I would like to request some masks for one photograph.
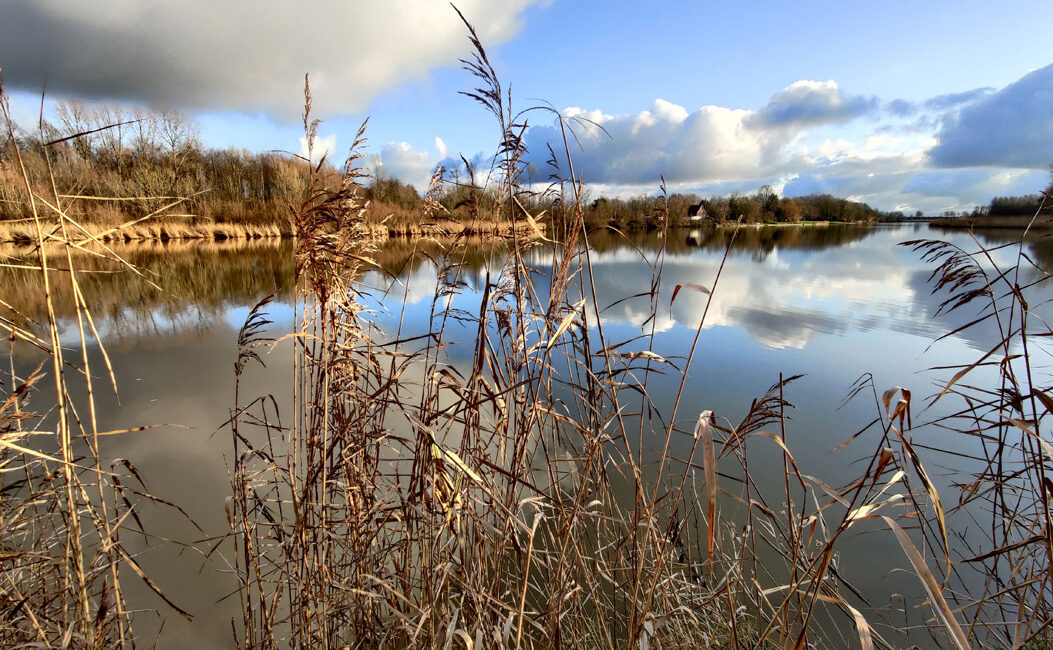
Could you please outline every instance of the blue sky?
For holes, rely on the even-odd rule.
[[[969,209],[997,195],[1035,192],[1047,186],[1053,155],[1053,56],[1042,29],[1053,22],[1053,3],[1039,2],[666,2],[649,3],[582,0],[465,0],[457,5],[475,26],[517,108],[544,101],[563,112],[599,122],[614,138],[585,127],[574,160],[594,195],[652,193],[664,175],[671,190],[703,193],[749,192],[766,183],[789,196],[821,191],[866,201],[877,208],[934,211]],[[421,186],[441,159],[492,151],[498,135],[491,117],[459,93],[473,83],[456,61],[469,53],[465,30],[447,3],[421,0],[314,2],[310,12],[278,0],[174,1],[0,0],[0,67],[19,122],[33,123],[44,77],[51,97],[175,107],[196,119],[207,145],[299,151],[303,72],[311,72],[321,143],[343,157],[361,120],[370,115],[369,150],[383,172]],[[545,176],[546,145],[555,137],[551,116],[536,112],[527,139],[539,177]]]

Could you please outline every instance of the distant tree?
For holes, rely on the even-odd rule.
[[[686,218],[690,207],[699,203],[701,198],[694,194],[686,194],[674,193],[668,197],[668,210],[671,223],[676,223]]]
[[[707,214],[719,223],[726,221],[730,215],[730,208],[728,199],[719,197],[713,197],[702,202]]]
[[[794,223],[800,222],[802,218],[802,211],[799,205],[794,199],[784,198],[779,201],[776,213],[776,217],[779,222]]]

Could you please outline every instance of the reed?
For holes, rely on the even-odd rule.
[[[874,609],[841,572],[839,559],[852,533],[877,531],[896,543],[927,599],[925,629],[939,646],[1039,648],[1050,641],[1052,447],[1042,429],[1053,406],[1048,377],[1036,363],[1050,328],[1039,320],[1029,294],[1047,276],[1016,241],[1016,264],[999,268],[992,247],[966,251],[938,242],[908,242],[934,264],[933,289],[944,293],[943,311],[983,307],[967,327],[996,325],[1000,342],[978,360],[955,368],[929,403],[963,400],[951,416],[917,425],[918,401],[907,387],[883,390],[866,374],[849,390],[849,399],[873,399],[874,419],[846,441],[868,446],[857,479],[835,487],[798,469],[789,422],[794,377],[778,377],[737,422],[688,411],[688,388],[710,303],[682,357],[668,360],[655,353],[668,238],[638,251],[651,269],[650,291],[625,298],[647,301],[650,316],[641,335],[628,341],[611,340],[593,282],[591,254],[621,233],[589,231],[583,189],[570,154],[575,124],[545,108],[515,112],[477,36],[465,20],[474,53],[464,62],[478,86],[465,93],[496,120],[499,144],[490,169],[467,178],[460,207],[470,218],[452,240],[403,241],[398,256],[383,257],[375,246],[380,229],[423,233],[450,218],[430,190],[416,214],[380,215],[362,187],[365,125],[341,171],[319,163],[304,180],[288,224],[295,243],[293,412],[281,413],[274,398],[242,394],[244,369],[264,360],[270,296],[256,302],[239,334],[232,413],[227,543],[212,548],[226,558],[242,615],[231,623],[237,645],[246,648],[455,647],[531,648],[903,647],[915,631]],[[6,272],[39,276],[43,292],[19,299],[0,295],[11,358],[21,344],[40,348],[46,363],[27,377],[18,377],[12,360],[0,413],[0,526],[0,645],[102,648],[141,645],[124,592],[128,580],[142,580],[179,615],[190,616],[141,570],[130,543],[150,538],[137,519],[139,504],[156,503],[134,465],[102,456],[99,437],[133,433],[98,430],[93,399],[100,376],[115,386],[94,318],[91,273],[119,271],[139,279],[130,288],[153,301],[153,275],[182,276],[180,268],[140,269],[126,244],[184,239],[177,217],[110,228],[77,221],[79,199],[24,167],[23,248],[0,263]],[[438,277],[426,323],[407,323],[404,303],[395,330],[381,330],[368,310],[362,274],[415,264],[433,264]],[[552,168],[553,183],[538,197],[522,184],[526,120],[538,114],[554,118],[563,132],[567,169]],[[977,448],[981,471],[963,479],[959,495],[936,486],[930,469],[938,451],[924,446],[924,427],[951,429]],[[970,558],[955,553],[953,517],[976,517],[985,534]],[[730,254],[739,239],[761,235],[735,227],[698,242]],[[649,205],[648,221],[666,236],[671,209],[664,193]],[[711,278],[672,287],[672,295],[719,292],[721,269]],[[650,386],[657,372],[680,378],[669,409]],[[759,480],[758,459],[775,454],[779,489]],[[464,362],[454,361],[455,327],[475,331]],[[469,272],[485,280],[478,304],[466,305],[462,292]],[[316,138],[309,84],[305,83],[304,131],[310,148]],[[540,252],[551,262],[544,283],[525,261]],[[62,323],[73,321],[79,344],[72,349],[59,345]],[[487,260],[471,249],[471,233],[489,235]],[[86,387],[87,403],[70,401],[75,384]],[[833,228],[807,245],[849,235]],[[100,348],[102,369],[88,352]]]
[[[94,395],[117,386],[92,313],[88,310],[83,288],[90,271],[78,267],[76,253],[88,239],[99,245],[94,254],[126,269],[127,263],[73,218],[74,204],[60,192],[51,173],[41,178],[30,175],[14,135],[7,100],[0,84],[0,106],[16,167],[15,178],[22,182],[32,252],[17,260],[0,262],[0,266],[36,272],[44,292],[37,306],[44,314],[35,327],[7,301],[9,296],[0,297],[0,329],[6,333],[10,363],[3,381],[6,394],[0,408],[0,469],[3,479],[0,495],[0,645],[7,647],[111,648],[133,646],[137,640],[132,630],[133,613],[124,597],[128,580],[141,580],[180,615],[191,616],[169,600],[138,564],[134,548],[148,537],[136,512],[143,504],[158,500],[147,492],[141,476],[130,461],[100,456],[101,438],[130,432],[99,430]],[[19,376],[14,363],[15,352],[28,345],[43,351],[43,361],[29,376]],[[64,293],[72,299],[72,330],[63,332],[56,295]],[[86,400],[76,402],[70,394],[83,390]],[[76,345],[63,341],[72,332]],[[97,346],[101,363],[90,351]],[[51,165],[46,149],[42,159]]]
[[[837,556],[848,531],[864,522],[883,521],[919,576],[944,640],[965,648],[970,639],[935,576],[901,522],[926,512],[948,558],[943,507],[909,439],[910,392],[875,394],[880,440],[859,479],[839,489],[799,472],[787,439],[785,390],[795,378],[780,378],[738,424],[679,412],[706,315],[684,360],[667,360],[654,353],[655,327],[631,341],[609,341],[592,281],[590,234],[585,224],[582,188],[573,168],[557,171],[545,197],[559,208],[559,241],[551,240],[521,199],[522,137],[529,112],[515,112],[471,26],[466,24],[475,53],[464,63],[479,85],[467,94],[495,118],[500,139],[491,169],[470,196],[494,196],[516,224],[501,264],[488,272],[479,305],[459,305],[466,251],[457,240],[419,254],[439,275],[423,334],[402,319],[394,331],[379,331],[369,319],[357,277],[378,265],[373,241],[364,235],[368,209],[359,184],[362,131],[337,187],[316,177],[295,211],[297,262],[295,412],[280,420],[270,398],[240,399],[233,410],[229,524],[243,617],[235,626],[239,646],[247,648],[306,647],[795,647],[848,644],[838,630],[851,629],[861,647],[895,647],[862,612],[857,592],[837,571]],[[749,465],[758,445],[771,445],[784,471],[783,491],[766,494]],[[238,376],[256,358],[267,313],[262,302],[243,328]],[[649,378],[658,371],[682,376],[672,412],[660,412],[649,390]],[[448,355],[454,322],[476,331],[468,363],[456,364]],[[650,323],[660,310],[665,248],[647,256],[651,268]],[[523,254],[541,246],[550,254],[547,288],[536,285]],[[673,291],[718,291],[719,273],[704,283],[678,286]],[[308,143],[313,140],[310,93],[306,85],[304,123]],[[653,205],[653,222],[667,228],[667,205],[662,199]],[[691,440],[686,458],[670,453],[676,439]],[[645,455],[643,439],[658,436],[658,457]],[[566,134],[569,161],[572,124],[554,115]],[[729,231],[724,256],[733,248],[738,229]]]

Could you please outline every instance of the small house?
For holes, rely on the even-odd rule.
[[[688,220],[696,222],[707,219],[708,215],[702,202],[689,206],[687,213]]]

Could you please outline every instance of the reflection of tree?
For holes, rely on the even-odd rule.
[[[399,237],[393,237],[380,244],[372,257],[378,264],[383,272],[391,276],[398,276],[411,273],[425,264],[432,264],[441,257],[448,256],[451,261],[475,277],[494,258],[507,252],[510,248],[510,243],[507,239],[495,238],[467,237],[442,241],[431,239],[418,239]]]
[[[132,320],[145,323],[160,317],[174,322],[190,310],[212,315],[229,306],[251,304],[267,293],[277,292],[280,299],[289,299],[293,282],[294,260],[292,242],[228,243],[173,241],[164,244],[159,242],[112,246],[113,251],[140,271],[136,273],[109,260],[84,252],[73,257],[78,279],[88,310],[98,318],[103,316],[119,324]],[[46,321],[44,289],[38,270],[0,267],[0,285],[6,287],[4,299],[21,317]],[[75,317],[75,301],[69,282],[51,282],[51,289],[57,315],[61,319]],[[0,253],[5,261],[36,266],[37,258],[31,250],[6,247]],[[0,307],[0,315],[9,315],[9,309]],[[55,254],[48,258],[55,265]]]
[[[671,230],[667,242],[657,233],[633,234],[631,240],[634,245],[644,250],[656,251],[665,243],[670,254],[688,253],[693,250],[722,251],[726,249],[735,234],[732,251],[747,252],[756,260],[763,261],[775,248],[817,251],[840,246],[872,236],[877,230],[870,226],[832,224],[828,226],[784,226],[728,228],[687,229]],[[609,231],[597,231],[589,235],[589,242],[596,251],[604,252],[624,247],[627,241],[625,237]]]

